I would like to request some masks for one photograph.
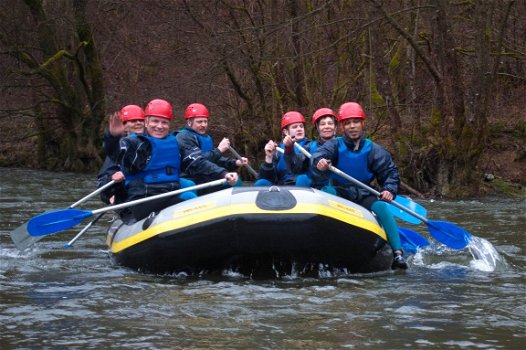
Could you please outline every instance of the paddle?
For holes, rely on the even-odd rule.
[[[42,236],[35,236],[30,234],[27,228],[28,224],[27,222],[10,232],[11,239],[19,250],[25,250],[38,241],[44,237]],[[70,209],[75,207],[103,191],[115,183],[113,180],[103,186],[92,192],[76,202],[69,207]]]
[[[390,202],[389,203],[426,223],[432,236],[440,242],[454,249],[462,249],[467,246],[472,236],[470,233],[452,223],[443,221],[432,221],[404,206],[395,200]],[[342,177],[343,177],[356,185],[365,189],[379,197],[380,193],[372,188],[364,184],[331,165],[330,165],[329,170]],[[309,153],[299,144],[295,143],[296,147],[306,155]]]
[[[43,236],[64,230],[75,226],[86,218],[104,212],[121,209],[150,201],[175,195],[188,191],[197,190],[210,187],[222,185],[226,184],[226,178],[217,180],[198,185],[192,186],[177,190],[120,204],[106,207],[91,211],[87,210],[69,209],[45,213],[30,219],[27,225],[28,230],[30,235],[35,236]]]
[[[398,230],[402,247],[404,252],[412,253],[415,254],[418,248],[423,248],[430,245],[429,241],[425,238],[421,236],[418,232],[400,226]]]
[[[412,209],[419,213],[419,215],[426,217],[428,211],[422,206],[408,198],[400,195],[397,195],[394,201],[405,207],[407,207]],[[395,216],[411,224],[420,224],[423,222],[413,216],[408,214],[396,207],[389,206],[390,212]],[[311,154],[307,150],[297,143],[295,145],[306,157],[311,158]],[[283,149],[279,147],[275,148],[281,153],[285,153]],[[348,175],[342,172],[343,175],[337,174],[343,177],[347,178]],[[367,187],[369,190],[375,191],[373,188]],[[376,192],[376,195],[379,196],[379,192]]]
[[[106,189],[112,186],[116,182],[113,180],[98,188],[98,189],[93,192],[87,195],[81,199],[70,206],[69,208],[73,208],[79,205],[84,202],[88,199],[100,193]]]
[[[229,149],[232,154],[239,160],[243,159],[242,158],[238,152],[231,146],[229,146]],[[249,165],[251,164],[247,164],[246,167],[249,172],[257,179],[258,177],[258,173]]]
[[[68,242],[69,243],[64,244],[64,248],[68,248],[72,246],[86,231],[102,217],[105,213],[104,211],[103,213],[101,213],[93,220],[88,223],[75,237]]]

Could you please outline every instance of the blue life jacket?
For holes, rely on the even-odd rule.
[[[185,128],[182,129],[178,131],[181,132],[190,132],[196,136],[198,140],[199,146],[201,150],[203,153],[211,151],[214,149],[213,142],[211,136],[207,134],[203,135],[200,134],[191,129]]]
[[[178,144],[175,137],[171,134],[162,139],[152,137],[147,135],[133,136],[147,139],[150,143],[152,147],[150,160],[144,169],[140,173],[133,175],[126,175],[126,184],[135,179],[142,179],[144,183],[148,184],[174,182],[179,181],[180,173],[181,159]]]
[[[309,143],[309,150],[311,154],[311,155],[315,153],[318,149],[320,146],[318,140],[314,140]]]
[[[368,184],[373,180],[374,174],[368,169],[368,156],[372,149],[373,142],[368,139],[365,139],[363,147],[358,151],[353,151],[348,148],[342,137],[338,137],[338,161],[335,167],[363,183]],[[331,178],[338,183],[343,184],[349,183],[349,181],[335,174],[331,174]]]
[[[287,180],[294,179],[298,174],[292,174],[288,168],[286,163],[284,154],[281,154],[279,160],[276,165],[276,169],[278,174],[284,174],[284,176],[280,178],[280,180],[285,182]],[[309,141],[306,137],[304,139],[298,142],[301,146],[305,146],[305,144]],[[294,146],[294,151],[296,154],[300,154],[302,152],[295,147]],[[285,150],[285,145],[282,143],[278,146]]]

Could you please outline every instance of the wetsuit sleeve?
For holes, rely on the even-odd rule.
[[[214,163],[217,163],[220,159],[222,156],[222,155],[218,148],[215,148],[210,151],[202,153],[204,159],[205,159]]]
[[[207,155],[208,153],[208,158],[205,154],[205,158],[210,161],[216,164],[220,167],[227,169],[229,171],[236,171],[237,169],[236,160],[222,155],[218,148],[216,148],[210,152],[206,152]]]
[[[116,162],[119,155],[120,146],[119,145],[120,136],[115,136],[111,135],[111,134],[107,128],[106,128],[103,135],[103,148],[106,156],[108,156],[112,161]]]
[[[223,155],[217,147],[207,152],[203,152],[203,158],[229,171],[237,171],[236,160],[228,157],[223,156]]]
[[[296,175],[306,173],[309,169],[310,163],[310,159],[302,153],[297,153],[293,151],[292,153],[284,153],[285,161],[290,172],[291,173]],[[309,144],[303,146],[309,151]]]
[[[329,178],[330,172],[328,171],[319,171],[316,167],[320,159],[330,160],[332,165],[337,164],[338,160],[338,143],[337,139],[332,139],[325,143],[314,152],[311,156],[311,162],[310,164],[313,177],[317,180],[321,180]]]
[[[374,175],[381,187],[381,191],[387,190],[396,196],[400,182],[400,175],[397,167],[388,151],[387,151],[381,146],[373,142],[373,146],[368,158],[368,164],[369,168]]]
[[[138,173],[146,167],[151,153],[151,144],[145,139],[138,137],[126,137],[120,139],[120,150],[118,159],[118,163],[125,174],[133,175]]]
[[[272,163],[263,162],[260,167],[258,177],[260,179],[264,179],[274,184],[277,184],[279,179],[277,171],[277,164],[279,160],[279,153],[277,153],[273,156],[273,160]]]
[[[206,159],[201,151],[197,138],[189,132],[181,132],[175,135],[180,149],[182,162],[181,170],[186,174],[184,175],[193,178],[200,178],[206,180],[212,180],[224,178],[224,177],[228,171],[224,168],[219,166],[212,162]]]
[[[113,161],[107,156],[97,176],[98,188],[99,188],[110,182],[112,180],[112,176],[115,172],[120,171],[120,167]],[[109,198],[115,195],[119,187],[122,187],[122,183],[118,183],[120,184],[115,184],[106,189],[100,193],[100,197],[103,202],[109,204]]]

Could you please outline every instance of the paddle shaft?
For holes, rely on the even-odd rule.
[[[380,197],[381,193],[370,187],[357,180],[335,167],[330,164],[329,170],[342,177],[350,181],[356,185],[363,188],[367,190],[378,197]],[[424,217],[416,213],[395,201],[387,202],[398,208],[419,219],[428,224],[428,220]]]
[[[364,189],[377,196],[377,197],[381,197],[381,193],[367,185],[357,180],[351,176],[335,167],[330,164],[329,170],[338,175],[344,178],[358,186]],[[426,218],[416,213],[395,201],[387,202],[398,208],[419,219],[428,224],[429,222]],[[298,143],[294,143],[295,147],[297,147],[303,154],[309,158],[311,157],[311,154],[300,145]]]
[[[70,206],[70,208],[74,208],[88,199],[100,193],[106,189],[116,183],[115,182],[114,180],[113,180],[102,186],[93,192],[84,197]]]
[[[116,210],[140,204],[146,202],[175,195],[188,191],[197,190],[210,187],[216,186],[223,185],[227,183],[227,179],[220,179],[197,185],[184,188],[177,190],[156,195],[139,199],[132,201],[103,208],[98,209],[91,211],[92,215],[105,212],[112,210]]]
[[[472,236],[470,233],[459,227],[451,223],[447,222],[432,221],[401,204],[393,200],[388,203],[409,214],[427,224],[430,233],[438,240],[448,246],[455,249],[463,249],[469,242]],[[380,196],[379,192],[364,184],[331,165],[330,164],[329,169],[340,176],[350,181],[356,185],[365,189],[378,196]],[[299,144],[295,143],[295,146],[303,153],[307,156],[309,153]]]
[[[239,160],[243,159],[242,158],[240,154],[231,146],[229,146],[229,149],[234,156]],[[249,165],[251,164],[247,164],[246,167],[249,172],[257,179],[258,177],[258,173]]]
[[[97,217],[85,226],[74,238],[64,245],[65,248],[71,247],[79,238],[109,210],[115,210],[142,203],[148,200],[156,199],[178,194],[183,192],[200,189],[211,186],[222,184],[227,180],[221,179],[211,182],[207,183],[189,187],[182,189],[154,196],[143,198],[138,200],[107,207],[92,211],[92,215],[99,213]]]
[[[124,203],[110,206],[92,211],[86,210],[80,210],[72,208],[45,213],[32,218],[28,222],[27,226],[29,234],[33,236],[41,236],[51,234],[68,229],[82,222],[84,219],[94,215],[112,210],[116,210],[140,204],[145,202],[175,195],[184,192],[224,184],[228,181],[225,179],[221,179],[202,184],[188,187],[181,189]]]
[[[68,242],[69,243],[64,244],[64,248],[68,248],[72,246],[86,231],[102,217],[105,213],[100,213],[97,217],[86,225],[75,237]]]

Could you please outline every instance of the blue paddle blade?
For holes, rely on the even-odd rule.
[[[403,227],[399,227],[399,232],[402,249],[406,252],[412,253],[416,253],[417,248],[423,248],[430,245],[428,240],[422,236],[417,232]]]
[[[427,222],[428,228],[432,236],[437,240],[447,246],[454,249],[462,249],[466,247],[469,243],[471,239],[472,235],[464,229],[457,226],[449,222],[441,221],[434,221],[428,220]]]
[[[28,231],[31,236],[42,236],[65,230],[74,226],[83,221],[87,217],[93,215],[91,211],[75,209],[65,209],[41,214],[32,218],[28,222],[27,227]]]
[[[408,198],[400,195],[395,198],[395,200],[397,203],[407,208],[423,217],[427,217],[427,210],[422,206]],[[389,208],[391,213],[395,216],[411,224],[417,225],[422,223],[422,221],[414,216],[390,204]]]

